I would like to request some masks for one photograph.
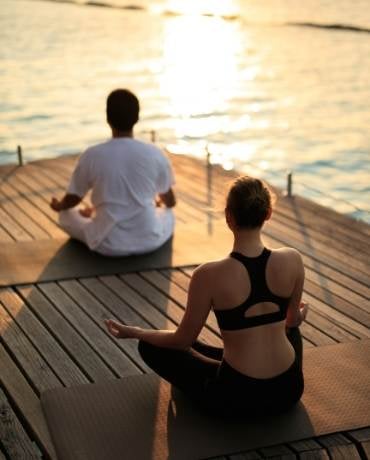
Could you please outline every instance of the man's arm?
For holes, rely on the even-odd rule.
[[[79,204],[82,200],[82,198],[77,195],[68,193],[60,200],[56,199],[58,198],[53,197],[51,201],[50,205],[52,209],[58,212],[72,208]]]
[[[176,204],[176,198],[174,192],[172,188],[170,188],[166,193],[160,194],[158,195],[160,200],[160,203],[163,203],[166,207],[171,208],[175,206]]]

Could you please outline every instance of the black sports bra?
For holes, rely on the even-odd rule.
[[[269,289],[266,282],[266,268],[267,262],[271,254],[271,250],[264,248],[262,253],[256,257],[247,257],[237,252],[233,252],[229,255],[243,264],[249,275],[251,286],[251,292],[247,299],[241,304],[235,308],[224,310],[213,309],[220,329],[225,330],[238,330],[278,322],[285,319],[290,298],[286,298],[275,295]],[[263,302],[271,302],[277,304],[279,308],[279,311],[248,317],[244,316],[246,311],[254,305]]]

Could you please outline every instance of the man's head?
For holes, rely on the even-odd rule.
[[[133,93],[126,89],[116,89],[110,93],[107,99],[106,113],[107,115],[107,121],[111,128],[121,132],[131,131],[139,118],[139,102],[137,97]]]

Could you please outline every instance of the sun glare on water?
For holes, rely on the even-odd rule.
[[[202,14],[220,16],[231,16],[235,14],[237,10],[234,0],[169,0],[165,6],[167,10],[181,14],[188,15],[197,15]]]
[[[216,12],[227,12],[226,6],[232,3],[228,1],[218,2],[205,1],[201,2],[191,1],[187,2],[170,2],[172,8],[178,3],[186,10],[186,14],[168,18],[164,32],[163,55],[163,64],[162,71],[159,75],[159,86],[161,94],[169,103],[168,109],[172,116],[184,121],[178,125],[182,135],[197,136],[203,136],[222,130],[222,113],[227,118],[228,102],[234,89],[237,85],[240,62],[241,46],[240,32],[237,24],[217,16],[207,17],[202,15],[205,10],[216,15]]]

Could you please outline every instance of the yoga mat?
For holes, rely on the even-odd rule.
[[[44,281],[52,281],[82,277],[110,275],[149,269],[158,269],[176,266],[197,265],[213,258],[222,257],[230,251],[232,239],[224,224],[219,224],[209,229],[206,224],[188,225],[178,225],[174,237],[157,250],[147,254],[122,257],[105,257],[89,250],[84,244],[72,239],[53,239],[38,241],[0,244],[0,287],[18,284],[34,283]]]
[[[236,453],[331,433],[370,426],[370,339],[353,343],[333,345],[306,350],[304,355],[305,391],[302,401],[292,410],[282,415],[235,422],[221,420],[204,414],[183,397],[172,398],[170,385],[153,375],[132,376],[122,379],[67,388],[56,388],[42,394],[41,401],[59,460],[165,460],[198,460],[215,456]]]

